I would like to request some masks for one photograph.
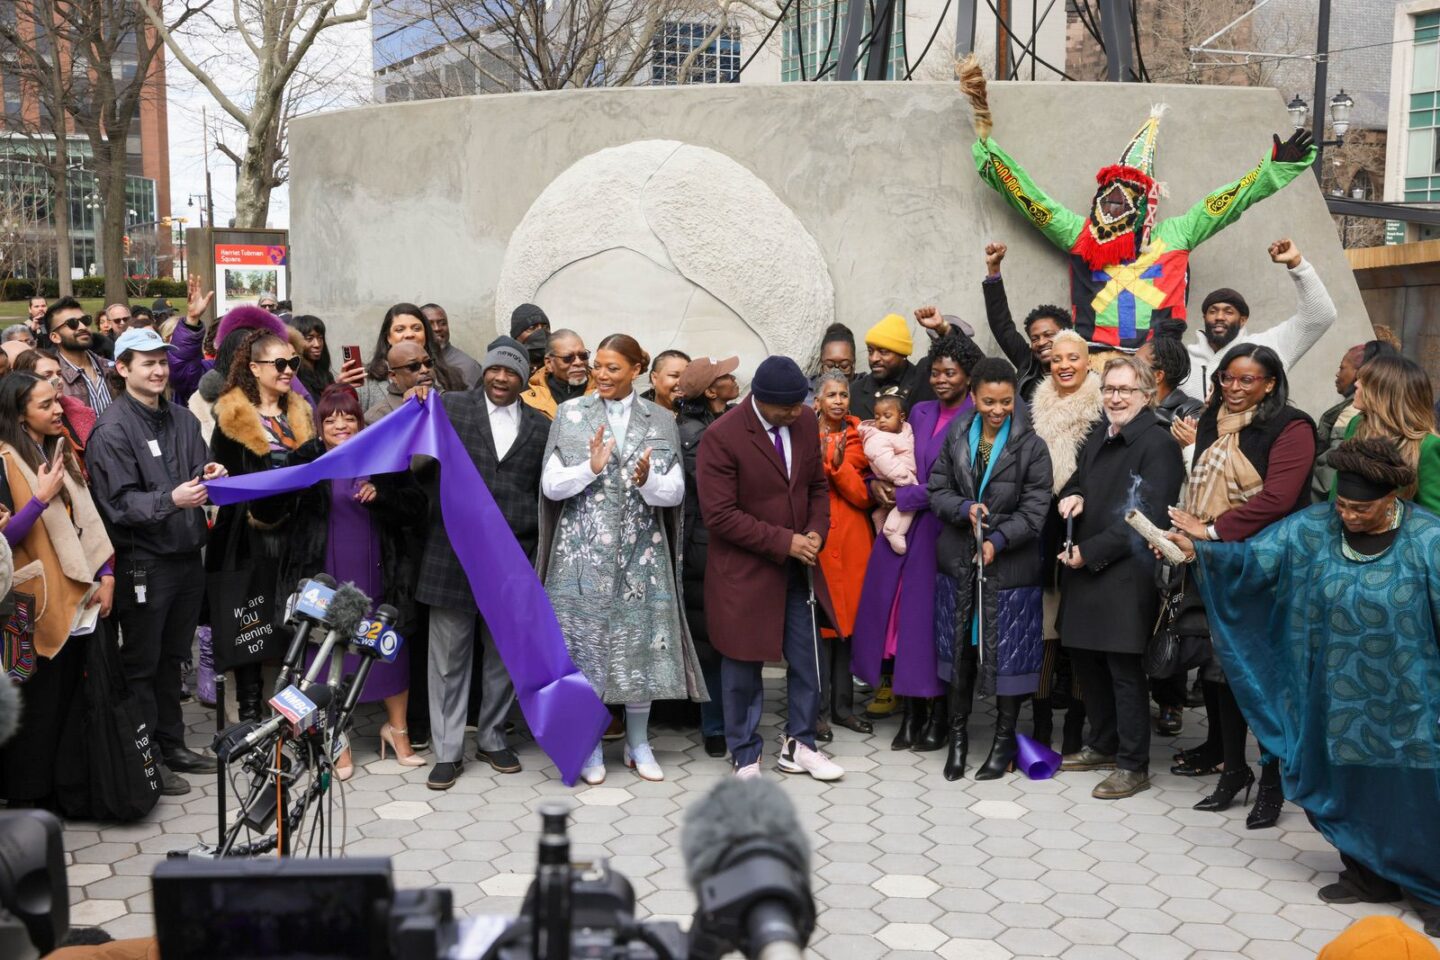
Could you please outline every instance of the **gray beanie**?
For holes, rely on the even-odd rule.
[[[482,363],[482,370],[497,366],[504,367],[515,372],[523,382],[529,378],[530,366],[526,349],[520,342],[509,336],[501,336],[492,341],[487,348],[487,352]]]

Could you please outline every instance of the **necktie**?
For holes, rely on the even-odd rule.
[[[788,477],[788,462],[786,458],[785,450],[779,427],[773,427],[769,429],[773,437],[776,451],[780,458],[787,477]]]

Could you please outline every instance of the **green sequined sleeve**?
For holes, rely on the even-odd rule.
[[[1298,162],[1278,162],[1267,156],[1256,166],[1240,178],[1212,192],[1182,215],[1164,220],[1157,227],[1156,236],[1172,248],[1192,250],[1218,232],[1238,220],[1247,208],[1277,192],[1311,166],[1317,152],[1312,146],[1306,157]]]
[[[1027,173],[991,139],[974,142],[972,152],[980,178],[993,188],[1013,207],[1027,217],[1054,245],[1067,252],[1071,249],[1083,226],[1084,218],[1055,201],[1033,182]]]

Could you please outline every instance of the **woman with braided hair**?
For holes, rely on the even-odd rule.
[[[1440,519],[1399,496],[1416,481],[1416,471],[1392,440],[1372,438],[1345,440],[1330,456],[1337,473],[1335,503],[1314,505],[1240,541],[1203,541],[1178,533],[1166,534],[1194,564],[1218,656],[1232,691],[1263,748],[1280,760],[1286,797],[1306,810],[1315,827],[1339,850],[1344,868],[1337,882],[1317,891],[1327,903],[1392,902],[1408,896],[1430,936],[1440,936],[1440,872],[1433,857],[1440,843],[1440,645]]]

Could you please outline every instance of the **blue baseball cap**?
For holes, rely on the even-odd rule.
[[[126,352],[131,351],[143,353],[175,349],[174,345],[165,341],[156,330],[150,327],[131,327],[121,334],[114,344],[114,353],[117,357]]]

